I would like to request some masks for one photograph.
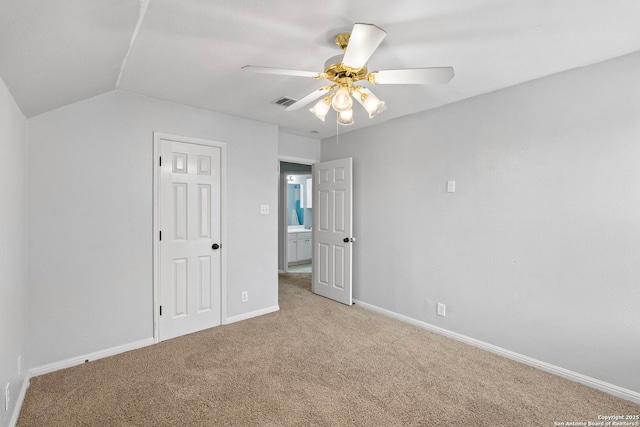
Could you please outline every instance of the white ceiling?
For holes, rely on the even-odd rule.
[[[307,1],[295,0],[0,0],[0,76],[27,117],[116,89],[277,124],[282,131],[320,139],[336,134],[336,122],[328,119],[324,124],[305,109],[289,112],[270,102],[284,95],[298,99],[325,84],[321,81],[306,78],[246,73],[239,69],[245,64],[323,72],[324,60],[342,52],[332,41],[336,33],[350,30],[355,22],[372,23],[387,31],[387,37],[369,61],[369,70],[442,66],[454,66],[456,76],[449,84],[428,86],[390,85],[372,88],[389,108],[372,120],[356,108],[355,125],[340,128],[341,133],[560,72],[640,50],[640,0],[398,0],[393,2],[378,0]]]

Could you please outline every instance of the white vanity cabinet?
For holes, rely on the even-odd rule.
[[[289,233],[288,238],[288,247],[287,251],[288,257],[288,262],[293,262],[297,261],[297,242],[295,237],[295,233]]]
[[[311,260],[311,252],[312,248],[311,239],[311,233],[298,233],[297,242],[297,261],[307,260]]]
[[[288,262],[306,261],[311,260],[312,254],[312,233],[308,230],[303,232],[288,232]]]

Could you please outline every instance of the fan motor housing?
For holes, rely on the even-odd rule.
[[[349,78],[353,81],[356,81],[366,79],[368,72],[366,65],[358,69],[354,69],[345,65],[342,61],[344,55],[337,55],[328,59],[324,64],[326,77],[330,81],[338,83],[342,79]]]

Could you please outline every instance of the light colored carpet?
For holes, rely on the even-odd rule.
[[[370,312],[356,306],[348,307],[310,293],[310,275],[297,273],[280,276],[280,311],[267,315],[189,335],[32,379],[19,420],[18,426],[268,426],[291,425],[328,426],[554,426],[554,422],[597,421],[598,415],[639,414],[640,406],[464,344]]]

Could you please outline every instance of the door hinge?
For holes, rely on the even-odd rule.
[[[159,315],[162,316],[162,306],[160,306],[159,309]]]
[[[159,166],[162,166],[162,159],[160,155],[159,160]]]
[[[159,239],[161,242],[162,238],[162,233],[163,232],[159,231]]]

